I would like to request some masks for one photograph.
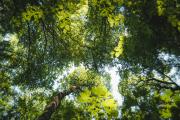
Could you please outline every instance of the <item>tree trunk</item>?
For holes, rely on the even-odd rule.
[[[66,90],[57,94],[53,99],[45,108],[43,113],[41,113],[43,114],[39,116],[37,120],[48,120],[52,117],[51,116],[59,106],[62,99],[66,96],[73,92],[74,92],[80,88],[76,86],[72,86],[69,90]]]

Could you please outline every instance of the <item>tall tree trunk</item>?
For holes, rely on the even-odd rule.
[[[41,113],[43,114],[39,116],[37,120],[48,120],[52,117],[51,116],[59,106],[62,99],[66,96],[73,92],[77,91],[77,90],[80,88],[76,86],[72,86],[69,90],[66,90],[57,94],[53,99],[45,108],[43,113]]]

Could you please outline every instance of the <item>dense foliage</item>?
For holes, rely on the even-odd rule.
[[[52,120],[61,119],[71,120],[78,119],[111,119],[134,120],[163,120],[167,119],[178,120],[180,117],[180,2],[177,0],[1,0],[0,3],[0,119],[6,120],[11,119],[17,119],[28,120],[39,119],[39,120],[51,118]],[[120,77],[119,92],[123,97],[123,105],[119,107],[117,102],[113,97],[111,92],[110,77],[105,69],[109,66],[117,68]]]

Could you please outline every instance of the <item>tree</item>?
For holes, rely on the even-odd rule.
[[[179,48],[180,44],[179,27],[179,2],[176,0],[154,0],[150,1],[144,0],[139,0],[135,1],[129,0],[65,0],[60,1],[56,0],[0,0],[0,77],[1,81],[0,88],[0,103],[2,107],[0,107],[1,115],[3,119],[9,119],[13,117],[17,119],[55,119],[60,115],[68,120],[74,117],[65,115],[69,112],[69,107],[73,107],[72,115],[77,114],[73,119],[79,119],[85,117],[88,119],[115,119],[117,116],[117,105],[109,91],[109,85],[105,71],[105,66],[120,66],[119,71],[122,80],[119,86],[120,91],[124,96],[124,103],[122,109],[122,119],[133,119],[131,115],[135,115],[136,119],[148,119],[151,115],[155,116],[151,119],[170,118],[176,119],[179,110],[178,95],[180,87],[177,81],[179,74]],[[67,70],[74,65],[78,69],[71,73]],[[65,97],[70,94],[74,100],[68,101]],[[62,79],[58,80],[65,72],[69,73]],[[43,103],[38,106],[33,106],[39,103]],[[174,75],[169,75],[174,70]],[[55,85],[60,86],[55,90]],[[158,109],[159,105],[165,106]],[[86,68],[78,68],[80,66],[84,66]],[[136,107],[131,109],[132,105]],[[173,100],[169,100],[172,96]],[[174,104],[170,103],[177,102]]]
[[[124,97],[124,102],[122,108],[122,119],[134,119],[135,116],[137,120],[138,119],[165,119],[169,118],[174,119],[178,119],[173,117],[174,113],[171,111],[173,107],[178,108],[179,104],[177,99],[180,99],[176,96],[178,95],[180,86],[177,82],[179,80],[175,77],[179,76],[179,35],[179,29],[178,24],[179,20],[178,7],[179,3],[176,1],[165,0],[167,1],[160,0],[152,1],[129,1],[127,0],[123,5],[125,19],[126,33],[122,38],[119,50],[122,49],[120,53],[116,56],[119,60],[121,65],[120,74],[122,78],[122,82],[119,84],[119,88]],[[174,111],[177,116],[180,116],[177,113],[178,109]],[[173,75],[169,75],[171,71],[174,71]],[[169,98],[172,99],[171,103]],[[167,101],[164,99],[168,99]],[[169,99],[169,103],[167,102]]]
[[[163,119],[168,119],[170,118],[175,120],[178,119],[179,115],[177,112],[178,112],[180,98],[179,94],[179,90],[174,91],[165,87],[165,88],[157,86],[153,84],[153,81],[149,82],[141,76],[141,78],[136,76],[132,75],[132,76],[125,80],[125,79],[120,82],[120,86],[119,86],[121,94],[124,96],[124,102],[122,108],[122,119],[146,119],[150,120],[152,119],[156,120]]]
[[[8,44],[7,49],[3,49],[4,56],[7,55],[10,57],[5,60],[11,67],[4,71],[11,77],[13,77],[6,81],[12,81],[8,88],[12,86],[16,86],[25,95],[24,91],[28,91],[30,90],[35,91],[42,88],[50,92],[54,92],[52,88],[54,81],[61,72],[66,70],[70,63],[74,63],[77,67],[80,64],[85,63],[89,68],[98,70],[93,64],[97,64],[93,57],[101,55],[100,52],[96,53],[92,56],[88,55],[91,50],[101,45],[98,38],[95,44],[91,44],[85,40],[86,36],[85,32],[81,32],[85,29],[85,22],[87,11],[87,2],[89,2],[85,0],[79,1],[40,1],[6,1],[2,0],[1,3],[2,11],[1,16],[1,32],[5,39]],[[35,114],[32,107],[25,103],[30,99],[25,96],[23,99],[17,97],[18,104],[14,105],[16,107],[20,106],[19,111],[15,109],[21,116],[20,119],[33,119],[40,115],[39,111]],[[67,87],[69,83],[67,83],[65,88],[72,90],[71,86]],[[35,101],[35,103],[39,101],[35,98],[29,100]],[[66,96],[65,92],[60,92],[64,95],[60,99]],[[40,99],[40,101],[46,102],[46,99]],[[13,49],[7,53],[9,48]],[[93,59],[93,62],[87,62],[92,59]],[[15,40],[15,45],[14,43],[10,44]],[[30,114],[34,112],[34,116]],[[25,112],[29,109],[28,113]],[[12,56],[12,62],[10,61]],[[97,43],[97,46],[94,45]],[[90,83],[87,85],[90,86]],[[53,101],[49,103],[53,103]],[[44,106],[40,106],[41,108]],[[4,61],[0,62],[3,63]]]

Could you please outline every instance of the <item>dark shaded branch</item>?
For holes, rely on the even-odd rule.
[[[180,87],[177,86],[173,87],[159,84],[156,84],[154,85],[161,89],[168,89],[172,91],[179,91],[180,89]]]
[[[176,84],[176,87],[180,87],[177,83],[172,80],[169,76],[162,72],[158,70],[157,72],[158,72],[162,75],[169,79],[175,86]]]
[[[154,85],[160,88],[161,89],[169,89],[173,91],[180,90],[180,88],[176,83],[172,82],[163,81],[155,78],[151,78],[146,80],[147,82],[154,81],[159,83],[158,85],[157,83],[155,84]],[[176,85],[174,87],[171,85]]]
[[[159,83],[168,84],[174,84],[174,82],[170,82],[164,81],[154,78],[151,78],[146,80],[147,82],[151,81],[155,81]]]
[[[180,88],[180,86],[175,82],[170,78],[172,77],[170,77],[163,72],[159,70],[153,68],[147,65],[142,64],[144,65],[142,66],[145,66],[147,68],[151,68],[153,71],[153,69],[160,74],[165,77],[169,79],[169,81],[171,81],[176,87]]]
[[[150,78],[148,79],[139,81],[139,82],[135,84],[135,86],[139,84],[142,84],[138,86],[140,87],[148,85],[155,86],[159,88],[160,89],[169,89],[173,91],[175,91],[180,90],[180,86],[176,85],[177,84],[173,82],[169,82],[157,79],[158,78]]]

